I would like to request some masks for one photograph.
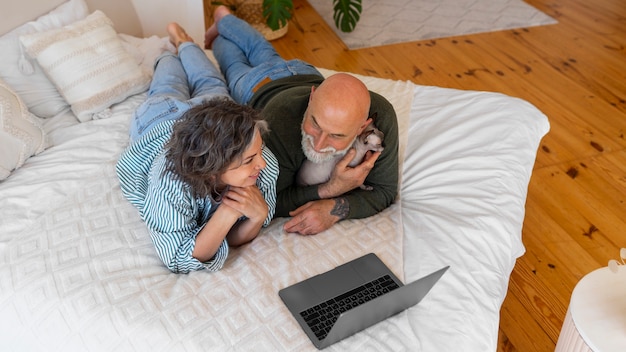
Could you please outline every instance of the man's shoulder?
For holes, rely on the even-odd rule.
[[[395,115],[395,111],[392,104],[383,96],[375,92],[371,91],[368,92],[370,92],[371,102],[371,106],[370,110],[381,110],[385,112],[392,113],[394,117]]]
[[[260,88],[252,97],[249,103],[252,107],[259,109],[266,108],[268,104],[282,104],[284,98],[295,99],[304,97],[308,98],[311,90],[311,86],[318,86],[325,78],[315,75],[294,75],[269,82]]]
[[[265,102],[261,112],[262,116],[270,124],[270,130],[277,131],[292,130],[292,126],[300,124],[307,108],[310,94],[310,87],[299,86],[301,87],[289,87],[278,92]]]
[[[392,104],[383,96],[377,93],[370,91],[371,101],[370,111],[369,113],[373,120],[375,126],[387,135],[393,134],[397,136],[398,130],[398,124],[395,110]]]

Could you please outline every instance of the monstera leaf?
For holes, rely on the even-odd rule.
[[[333,5],[334,13],[333,17],[337,28],[344,32],[352,32],[355,28],[360,18],[360,15],[362,11],[361,0],[333,0]]]
[[[344,32],[350,32],[354,30],[362,12],[361,0],[333,0],[333,17],[337,28]],[[292,0],[263,0],[263,16],[266,20],[266,24],[274,31],[286,25],[291,16],[293,8],[293,4]]]
[[[266,18],[267,24],[272,30],[277,30],[282,27],[286,25],[288,20],[291,18],[291,12],[293,9],[293,5],[292,0],[263,0],[263,17]]]

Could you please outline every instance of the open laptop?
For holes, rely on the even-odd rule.
[[[298,323],[316,347],[322,349],[349,336],[419,303],[450,266],[445,267],[405,286],[375,254],[370,253],[323,273],[280,290],[279,295]]]

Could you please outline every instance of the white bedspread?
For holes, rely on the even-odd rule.
[[[29,161],[0,184],[0,343],[7,351],[204,351],[208,350],[303,351],[315,349],[280,300],[277,290],[372,251],[408,282],[449,264],[451,268],[419,305],[336,344],[327,350],[414,351],[496,351],[499,314],[515,259],[525,251],[520,238],[527,187],[539,141],[549,128],[546,116],[524,101],[493,93],[466,92],[361,76],[370,89],[387,97],[396,107],[401,128],[402,184],[399,200],[380,214],[366,219],[344,221],[318,236],[291,235],[280,230],[285,219],[277,219],[251,244],[232,250],[222,272],[196,272],[186,275],[171,274],[162,264],[135,209],[122,197],[113,166],[128,140],[128,126],[132,113],[146,96],[141,94],[113,107],[111,117],[79,124],[72,115],[57,116],[47,123],[51,147]]]

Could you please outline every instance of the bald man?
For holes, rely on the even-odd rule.
[[[231,94],[235,101],[261,109],[270,126],[270,132],[264,136],[265,145],[277,156],[280,172],[277,184],[277,200],[275,217],[292,217],[284,226],[285,231],[307,235],[316,234],[327,229],[340,220],[368,217],[382,211],[395,200],[398,189],[398,130],[395,110],[385,98],[367,89],[363,82],[349,74],[339,73],[325,79],[313,66],[300,60],[283,60],[265,38],[244,21],[237,18],[224,6],[218,6],[214,12],[214,22],[205,35],[205,48],[211,48],[227,81]],[[296,175],[305,158],[317,163],[333,158],[337,155],[344,155],[333,171],[330,180],[323,184],[308,186],[296,186]],[[347,166],[356,152],[350,147],[358,135],[371,123],[384,133],[384,151],[367,153],[361,164],[354,167]],[[362,183],[373,187],[372,191],[360,189]]]

